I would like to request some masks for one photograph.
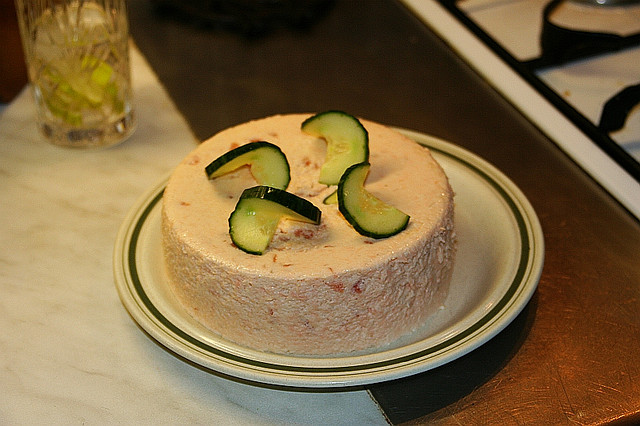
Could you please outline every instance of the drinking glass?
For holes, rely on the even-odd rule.
[[[79,148],[111,146],[125,140],[135,128],[131,86],[128,44],[128,25],[125,0],[15,0],[27,68],[37,108],[37,123],[42,132],[51,143],[62,146]]]

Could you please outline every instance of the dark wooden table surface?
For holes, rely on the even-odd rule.
[[[494,90],[400,4],[392,0],[338,0],[306,28],[281,25],[263,34],[246,35],[228,26],[177,15],[147,0],[130,0],[129,9],[132,36],[198,137],[203,139],[228,126],[275,113],[308,112],[337,109],[386,124],[409,128],[440,137],[467,148],[497,166],[520,187],[534,206],[542,225],[546,244],[545,265],[536,294],[520,316],[499,335],[475,351],[444,366],[409,378],[368,387],[390,420],[395,423],[514,424],[588,424],[640,422],[640,223]]]

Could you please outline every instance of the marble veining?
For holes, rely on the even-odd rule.
[[[387,424],[367,391],[333,392],[299,392],[271,389],[233,381],[196,368],[168,352],[140,330],[120,303],[113,281],[112,254],[116,233],[127,211],[147,189],[167,174],[198,142],[137,49],[132,45],[133,84],[139,127],[130,139],[117,147],[97,151],[77,151],[51,146],[40,137],[34,122],[34,104],[26,88],[12,103],[0,108],[0,224],[0,355],[0,424]]]

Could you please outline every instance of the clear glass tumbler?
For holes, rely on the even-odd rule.
[[[128,44],[128,24],[125,0],[15,0],[28,73],[37,106],[37,121],[40,128],[50,142],[61,146],[83,148],[110,146],[122,142],[131,134],[135,127],[132,98]]]

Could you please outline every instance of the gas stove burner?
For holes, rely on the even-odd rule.
[[[637,66],[640,61],[640,0],[517,0],[435,0],[457,22],[449,23],[433,9],[421,6],[428,0],[402,0],[414,6],[424,21],[428,23],[467,60],[502,94],[547,134],[550,138],[640,220],[640,93]],[[484,55],[476,45],[476,41],[484,45]],[[460,29],[468,29],[462,38]],[[467,35],[475,36],[475,40],[469,41]]]
[[[609,53],[640,44],[640,33],[621,35],[613,28],[609,31],[591,31],[581,28],[571,28],[553,21],[552,14],[568,0],[551,0],[543,10],[543,23],[540,42],[542,53],[540,57],[530,62],[529,66],[534,69],[559,65],[564,63],[605,53]],[[640,0],[569,0],[569,2],[576,2],[593,5],[602,2],[622,4],[638,3]],[[586,13],[584,10],[579,12]]]
[[[606,102],[604,106],[598,127],[603,131],[608,133],[616,131],[623,128],[628,117],[633,109],[640,104],[640,84],[636,84],[625,88],[619,92]]]
[[[601,6],[623,6],[635,4],[639,4],[640,0],[572,0],[573,2],[586,4],[590,5]]]

